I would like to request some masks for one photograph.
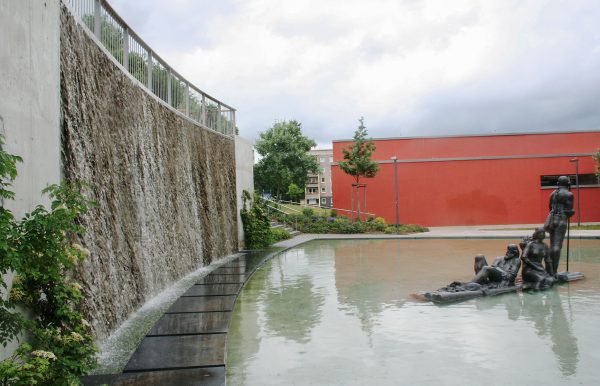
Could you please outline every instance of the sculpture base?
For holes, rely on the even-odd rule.
[[[506,293],[515,292],[519,290],[535,289],[535,286],[528,283],[521,283],[517,282],[514,286],[504,287],[489,287],[485,285],[480,286],[476,285],[471,289],[467,288],[463,290],[463,287],[468,287],[469,283],[459,283],[455,282],[448,286],[431,292],[423,292],[414,294],[414,297],[421,300],[427,300],[437,304],[441,304],[457,302],[485,296],[494,296]],[[580,272],[561,272],[557,274],[557,283],[564,283],[583,279],[584,275]]]
[[[573,281],[580,280],[584,278],[584,275],[580,272],[572,272],[564,271],[566,272],[561,272],[557,274],[557,278],[559,282],[568,282]]]
[[[478,290],[454,291],[450,291],[442,289],[422,294],[425,299],[438,304],[457,302],[485,296],[493,296],[516,291],[522,287],[519,284],[514,286],[497,288],[487,288],[483,287]]]

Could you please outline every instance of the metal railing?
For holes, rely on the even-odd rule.
[[[300,205],[301,207],[315,209],[329,210],[333,210],[337,212],[347,212],[349,217],[353,218],[353,216],[357,216],[358,212],[355,210],[346,209],[331,207],[326,207],[319,204],[295,203],[291,201],[281,200],[270,200],[281,205],[282,204],[290,203],[288,204]],[[376,214],[368,212],[361,211],[360,213],[361,215],[370,216],[374,217]],[[284,207],[300,213],[302,212],[294,208]]]
[[[121,64],[123,68],[145,86],[151,92],[170,106],[205,127],[226,135],[235,135],[237,130],[235,122],[235,109],[202,91],[179,74],[154,52],[125,22],[112,8],[105,0],[63,0],[74,14],[81,22],[103,45],[108,52]]]

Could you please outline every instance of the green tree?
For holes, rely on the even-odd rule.
[[[292,201],[298,201],[303,195],[304,194],[304,190],[294,183],[291,183],[288,187],[287,195],[290,199]]]
[[[278,122],[261,134],[255,145],[256,150],[262,157],[254,169],[255,188],[259,191],[268,191],[279,197],[287,193],[289,185],[293,183],[303,190],[307,180],[307,174],[318,172],[320,168],[316,158],[308,154],[309,150],[316,145],[315,141],[303,135],[301,129],[301,125],[297,120]]]
[[[338,162],[340,169],[351,176],[355,179],[355,184],[358,185],[361,177],[367,178],[371,178],[375,176],[379,170],[378,163],[371,160],[372,155],[376,148],[372,140],[367,139],[367,130],[364,124],[364,117],[359,118],[360,125],[354,133],[353,142],[349,149],[343,148],[342,150],[344,161]],[[360,194],[358,194],[357,207],[358,217],[360,220]],[[352,192],[354,195],[355,188]]]

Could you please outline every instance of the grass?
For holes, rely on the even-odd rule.
[[[308,208],[312,209],[315,215],[324,216],[328,216],[330,213],[330,209],[321,208],[312,206],[305,206],[297,204],[281,204],[279,209],[283,211],[287,214],[301,214],[303,209]]]

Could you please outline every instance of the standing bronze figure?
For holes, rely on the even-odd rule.
[[[569,191],[570,183],[569,177],[561,176],[558,179],[558,188],[551,194],[549,202],[549,213],[543,228],[550,234],[550,255],[552,262],[552,270],[555,275],[557,272],[563,243],[569,222],[570,217],[574,214],[573,205],[573,193]]]

